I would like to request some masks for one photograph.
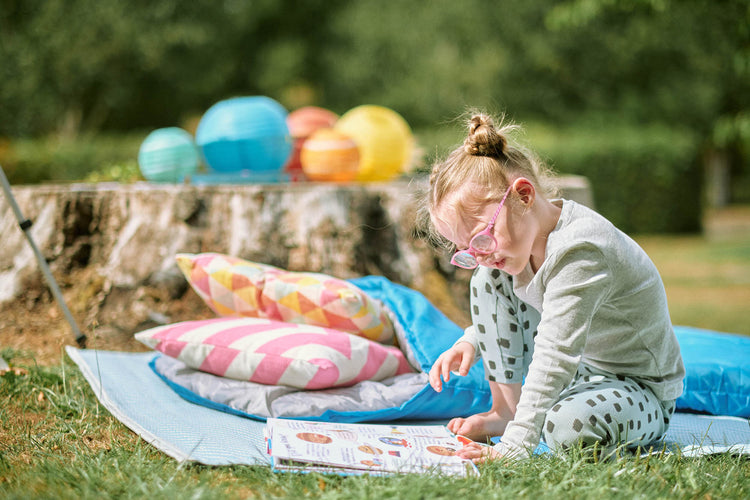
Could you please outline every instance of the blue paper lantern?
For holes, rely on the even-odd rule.
[[[291,155],[293,145],[286,122],[287,112],[285,108],[273,99],[263,96],[233,98],[221,101],[213,105],[200,120],[196,134],[196,140],[209,167],[218,173],[232,173],[247,171],[251,173],[266,174],[270,172],[281,171]]]
[[[179,182],[187,175],[195,173],[199,164],[199,153],[191,134],[179,127],[169,127],[155,130],[148,135],[141,145],[138,156],[138,163],[141,172],[146,179],[152,182]]]

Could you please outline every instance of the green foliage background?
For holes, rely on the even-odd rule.
[[[312,103],[342,113],[360,104],[379,104],[396,110],[409,121],[430,161],[454,144],[455,134],[435,131],[456,128],[456,119],[472,107],[507,116],[536,130],[532,144],[562,173],[582,173],[593,181],[598,209],[627,231],[692,231],[698,229],[705,157],[718,153],[731,164],[733,201],[746,201],[750,174],[750,4],[745,0],[539,0],[483,2],[478,0],[433,0],[426,2],[399,0],[192,0],[50,1],[39,0],[0,0],[0,161],[13,182],[83,179],[89,171],[122,166],[130,173],[140,138],[155,128],[178,125],[190,129],[205,110],[218,100],[237,95],[268,95],[290,110]]]

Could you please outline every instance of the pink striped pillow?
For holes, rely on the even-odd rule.
[[[377,343],[367,339],[333,329],[309,325],[288,323],[260,318],[217,318],[205,320],[190,321],[157,327],[136,334],[135,338],[146,345],[183,362],[191,368],[230,378],[271,385],[284,385],[304,389],[320,389],[353,385],[364,380],[379,380],[412,371],[404,355],[398,348]]]

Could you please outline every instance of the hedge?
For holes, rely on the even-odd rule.
[[[599,127],[568,127],[556,130],[548,127],[531,126],[526,137],[535,145],[537,151],[557,173],[584,175],[591,183],[596,209],[624,231],[630,233],[664,233],[695,232],[701,229],[703,174],[699,158],[699,145],[691,133],[682,130],[656,126],[639,127],[607,125]]]
[[[116,166],[136,161],[140,144],[145,137],[145,132],[119,135],[115,134],[110,135],[86,136],[70,141],[62,141],[53,137],[38,139],[19,139],[11,141],[5,140],[6,148],[0,148],[0,162],[12,184],[32,184],[46,182],[64,182],[83,181],[93,173],[106,171]]]

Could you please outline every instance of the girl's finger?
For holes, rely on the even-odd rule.
[[[462,357],[461,364],[459,369],[459,373],[463,376],[467,375],[469,370],[471,367],[472,359],[470,359],[470,356],[465,355]]]
[[[442,384],[440,380],[440,372],[439,367],[437,362],[431,369],[428,376],[430,385],[436,392],[440,392],[442,388]]]
[[[483,451],[481,446],[474,442],[472,442],[467,444],[462,448],[456,452],[456,455],[460,457],[460,458],[474,460],[482,457]]]
[[[450,363],[446,362],[442,362],[442,376],[444,381],[447,382],[450,380]]]

